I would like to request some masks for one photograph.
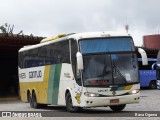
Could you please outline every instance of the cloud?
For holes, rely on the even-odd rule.
[[[160,18],[158,14],[160,1],[158,0],[116,0],[57,0],[13,0],[0,0],[1,5],[0,9],[0,13],[1,19],[0,24],[8,23],[15,26],[14,31],[15,33],[23,30],[25,34],[31,34],[41,36],[51,36],[62,33],[78,32],[95,31],[114,31],[119,30],[117,31],[124,30],[125,24],[129,24],[129,32],[133,35],[134,39],[136,45],[142,45],[142,36],[145,34],[149,34],[156,33],[160,26],[159,24]]]

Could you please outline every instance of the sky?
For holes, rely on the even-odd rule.
[[[141,46],[143,43],[143,35],[159,34],[160,32],[160,0],[0,0],[0,26],[6,23],[10,24],[11,26],[14,25],[13,33],[16,34],[23,30],[23,34],[28,35],[33,34],[34,36],[45,37],[49,37],[64,33],[73,33],[86,32],[107,31],[114,31],[121,32],[121,31],[125,32],[125,25],[128,24],[129,26],[129,32],[133,38],[136,46]]]

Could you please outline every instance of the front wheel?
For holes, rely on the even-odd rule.
[[[114,111],[117,112],[121,111],[125,108],[126,104],[122,105],[114,105],[109,107]]]
[[[73,106],[72,101],[72,99],[70,93],[67,93],[66,98],[66,105],[67,111],[72,112],[76,112],[80,110],[82,108],[78,107]]]

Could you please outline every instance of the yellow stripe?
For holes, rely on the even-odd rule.
[[[50,71],[50,65],[46,65],[48,66],[45,66],[44,77],[42,82],[20,82],[20,88],[21,100],[26,102],[27,100],[27,90],[29,89],[31,93],[33,89],[35,90],[37,98],[37,102],[40,103],[47,103],[48,99],[47,101],[48,95],[47,97],[48,91],[48,83]]]
[[[131,89],[133,85],[127,85],[129,86],[125,86],[125,90],[130,90]]]
[[[48,66],[45,66],[44,78],[43,83],[38,87],[40,87],[39,90],[38,97],[39,97],[38,101],[41,103],[47,103],[48,102],[47,97],[48,99],[48,84],[50,69],[50,65],[46,65]]]

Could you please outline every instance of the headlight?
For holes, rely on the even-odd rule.
[[[95,93],[93,93],[85,92],[84,95],[88,97],[99,97],[99,94]]]
[[[133,90],[129,93],[134,94],[139,93],[140,90],[138,89],[134,90]]]

